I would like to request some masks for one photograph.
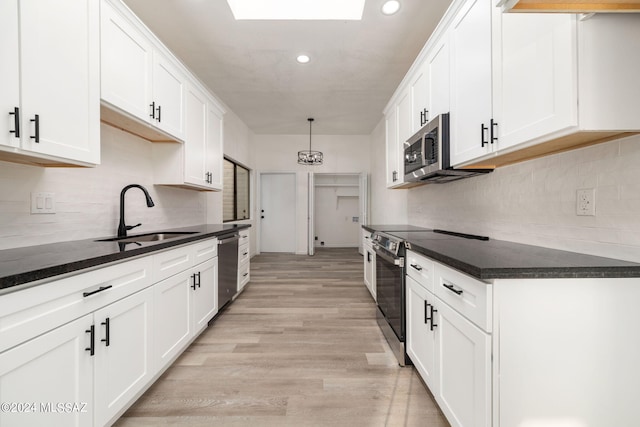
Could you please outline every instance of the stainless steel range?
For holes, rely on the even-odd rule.
[[[402,239],[383,232],[372,232],[373,248],[376,254],[377,319],[377,321],[400,365],[412,364],[405,352],[405,271],[404,265],[405,257],[405,250]]]

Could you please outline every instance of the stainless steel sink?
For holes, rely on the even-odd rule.
[[[198,232],[158,232],[154,233],[150,233],[132,236],[122,237],[118,237],[106,239],[96,240],[102,242],[121,242],[125,243],[142,242],[147,242],[160,241],[182,237],[194,234]]]

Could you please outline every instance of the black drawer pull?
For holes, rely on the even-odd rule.
[[[30,136],[30,139],[34,139],[36,144],[40,142],[39,133],[39,115],[37,114],[33,117],[35,118],[30,120],[30,121],[35,123],[35,134],[34,136]]]
[[[155,101],[149,105],[151,109],[150,117],[155,120],[156,118],[155,114],[156,110],[155,105]]]
[[[19,111],[19,107],[14,107],[14,111],[13,112],[9,112],[10,115],[14,115],[14,130],[9,130],[11,131],[9,132],[14,134],[15,138],[20,138],[20,124]]]
[[[433,331],[438,325],[434,323],[435,317],[434,318],[434,313],[437,313],[438,310],[433,307],[435,306],[431,305],[430,304],[431,310],[431,315],[430,319],[431,321],[430,330]]]
[[[108,347],[110,344],[110,319],[107,317],[104,322],[101,323],[101,325],[105,326],[105,338],[100,340],[102,341],[100,342],[105,342],[105,345]]]
[[[83,293],[83,297],[87,297],[103,291],[108,289],[112,288],[112,285],[107,285],[109,286],[103,286],[99,287],[99,289],[89,292],[85,292]]]
[[[422,271],[422,267],[420,265],[414,264],[410,264],[410,266],[418,271]]]
[[[195,290],[197,286],[196,276],[195,272],[191,277],[193,280],[193,284],[191,286],[192,289]]]
[[[250,273],[245,273],[244,272],[243,277],[245,277]]]
[[[485,140],[485,131],[489,131],[488,127],[485,127],[483,122],[482,124],[481,122],[481,147],[483,147],[488,144],[489,144],[489,142]]]
[[[463,290],[461,289],[457,289],[452,285],[448,285],[450,284],[443,283],[443,286],[453,292],[457,294],[457,295],[461,295],[463,292]]]
[[[430,304],[426,301],[428,300],[424,300],[424,323],[427,324],[430,319],[427,313],[430,306]]]
[[[161,105],[158,105],[157,110],[156,108],[157,114],[157,118],[155,119],[159,122],[161,122]]]
[[[85,332],[90,334],[90,344],[88,348],[85,348],[85,351],[89,351],[90,352],[90,356],[94,356],[95,352],[95,326],[92,324],[90,327],[90,329],[85,331]]]

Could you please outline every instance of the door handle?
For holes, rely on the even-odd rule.
[[[110,319],[107,317],[105,320],[105,322],[101,322],[101,325],[105,326],[105,338],[100,340],[102,341],[100,342],[105,342],[105,346],[108,347],[110,344]]]
[[[153,119],[155,120],[156,118],[155,114],[156,110],[155,105],[155,101],[149,105],[151,108],[151,114],[149,116]]]
[[[30,136],[30,139],[34,139],[36,144],[40,142],[39,137],[39,116],[37,113],[34,117],[34,119],[31,119],[30,122],[34,122],[35,124],[35,134],[34,136]]]
[[[9,130],[11,131],[9,132],[14,134],[15,138],[20,138],[20,124],[19,111],[19,107],[14,107],[14,111],[13,112],[9,112],[9,114],[14,116],[14,130]]]
[[[90,335],[90,342],[89,347],[85,348],[85,351],[89,351],[90,352],[90,356],[94,356],[95,352],[95,325],[92,324],[89,329],[84,332],[91,334]]]
[[[485,127],[483,122],[482,124],[481,122],[481,147],[483,147],[488,144],[489,144],[489,142],[485,140],[485,131],[489,130],[488,129],[488,127]]]

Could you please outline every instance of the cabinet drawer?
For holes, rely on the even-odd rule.
[[[247,243],[240,246],[238,250],[238,265],[242,265],[244,263],[249,261],[250,257],[249,245],[248,242]]]
[[[434,292],[434,262],[415,252],[408,250],[406,253],[405,266],[407,274],[427,290]]]
[[[208,260],[212,258],[217,256],[218,248],[218,238],[213,238],[195,244],[191,246],[191,247],[194,252],[194,265]]]
[[[434,263],[434,276],[435,294],[462,315],[487,332],[491,332],[492,322],[491,323],[492,303],[492,285],[480,281],[438,263]]]
[[[249,243],[250,239],[250,230],[248,229],[243,229],[239,231],[240,237],[239,245],[241,245]]]
[[[138,259],[80,274],[5,295],[0,298],[0,352],[82,316],[138,291],[152,284],[151,274],[152,264],[151,256]]]
[[[250,280],[250,264],[248,261],[246,264],[242,265],[239,266],[238,275],[238,291],[242,289]]]
[[[194,248],[192,244],[163,252],[157,253],[153,255],[153,282],[155,283],[163,280],[189,268],[195,264],[194,255]]]

